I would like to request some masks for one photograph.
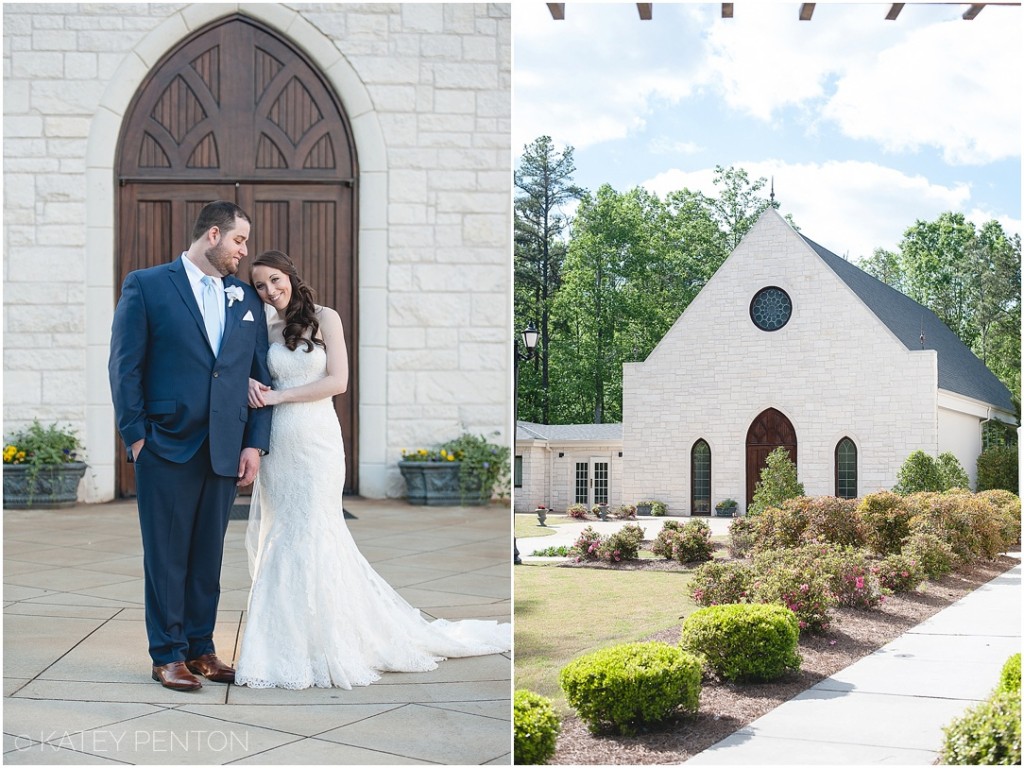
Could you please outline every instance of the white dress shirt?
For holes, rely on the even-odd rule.
[[[181,256],[193,293],[201,315],[205,316],[203,311],[204,305],[202,296],[204,289],[202,278],[207,275],[183,252]],[[218,296],[222,297],[218,304],[220,315],[220,328],[225,328],[226,311],[223,296],[224,287],[223,280],[220,276],[210,276],[217,288]]]

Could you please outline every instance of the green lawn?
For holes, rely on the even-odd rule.
[[[568,516],[563,514],[549,514],[543,527],[539,525],[537,515],[533,512],[528,513],[515,513],[514,518],[514,530],[516,538],[527,538],[548,536],[553,535],[556,531],[554,527],[569,520]]]
[[[558,673],[567,662],[585,652],[620,643],[637,641],[655,632],[681,624],[680,616],[687,615],[698,607],[686,595],[690,573],[646,571],[625,571],[559,567],[525,564],[515,568],[515,689],[525,688],[553,699],[557,708],[565,714],[569,711],[558,684]]]

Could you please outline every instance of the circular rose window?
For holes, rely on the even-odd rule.
[[[779,287],[766,287],[758,292],[753,299],[750,306],[750,315],[752,320],[757,327],[765,331],[775,331],[786,325],[792,315],[792,302],[788,294]]]

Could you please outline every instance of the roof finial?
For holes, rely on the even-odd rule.
[[[770,204],[774,204],[775,197],[774,192],[774,178],[772,175],[771,179],[770,202]]]

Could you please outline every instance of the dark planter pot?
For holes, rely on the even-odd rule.
[[[716,509],[715,514],[716,517],[734,517],[737,507],[730,507],[720,510]]]
[[[3,508],[8,509],[19,509],[38,508],[47,509],[71,507],[77,502],[77,491],[79,483],[87,468],[85,463],[75,462],[71,463],[40,467],[36,475],[32,478],[32,467],[20,464],[8,464],[3,466]]]
[[[419,462],[399,461],[398,466],[407,485],[407,500],[410,504],[432,506],[487,505],[490,501],[489,489],[485,496],[480,482],[470,483],[464,491],[460,486],[461,462]]]
[[[652,505],[648,504],[637,504],[637,514],[640,516],[651,516]]]

